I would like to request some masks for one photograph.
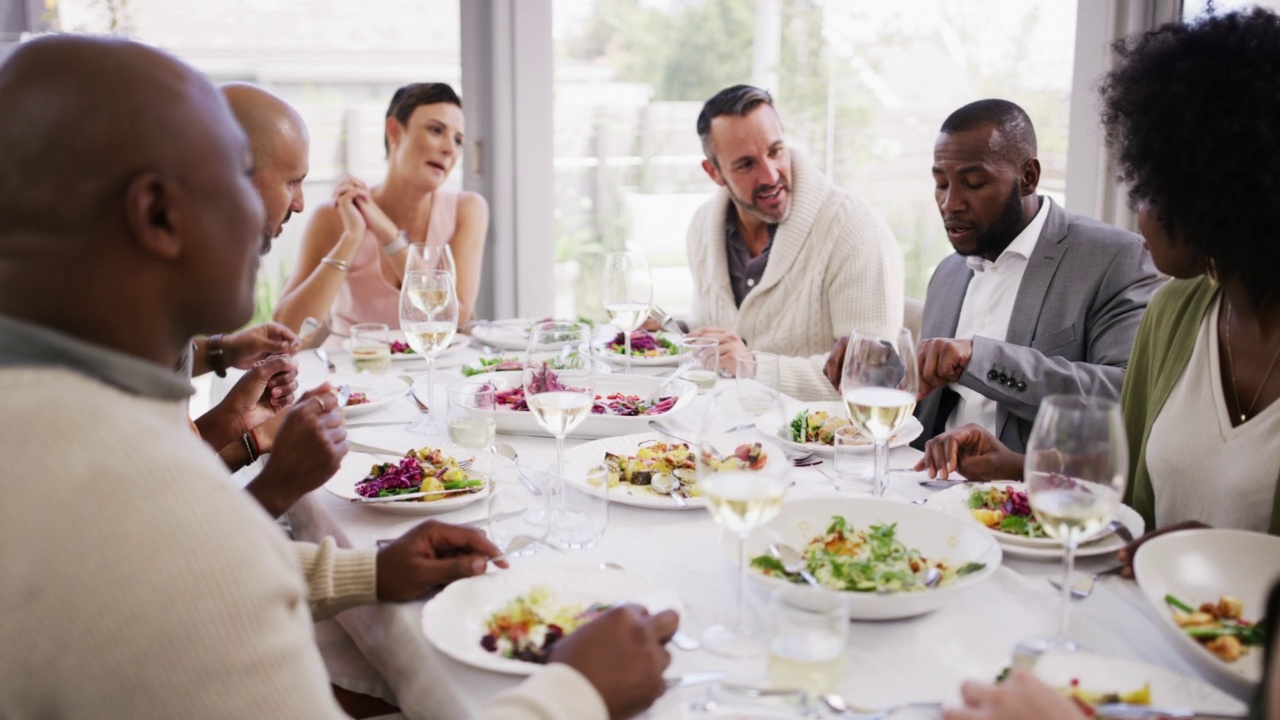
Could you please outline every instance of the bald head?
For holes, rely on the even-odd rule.
[[[152,318],[154,327],[127,330],[140,337],[150,331],[171,337],[235,328],[251,314],[262,211],[246,173],[250,166],[249,145],[221,95],[199,73],[163,52],[127,41],[77,36],[49,36],[20,45],[0,65],[0,105],[7,115],[0,127],[0,287],[0,311],[64,326],[84,327],[87,293],[96,293],[91,311],[126,315],[136,324]]]
[[[279,236],[292,213],[304,210],[302,183],[308,172],[309,135],[304,121],[297,111],[281,99],[254,85],[234,83],[222,86],[222,90],[237,120],[248,136],[254,159],[253,182],[262,199],[266,213],[263,235],[268,248],[272,239]]]

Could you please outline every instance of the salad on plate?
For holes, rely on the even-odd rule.
[[[995,531],[1028,538],[1038,539],[1049,538],[1041,524],[1032,513],[1026,493],[1022,490],[1008,485],[1001,486],[997,484],[976,488],[969,493],[968,506],[973,517],[985,526]]]
[[[400,461],[375,464],[366,476],[355,485],[355,493],[364,498],[379,498],[421,492],[444,491],[457,491],[457,494],[476,492],[484,488],[484,479],[470,476],[457,459],[438,449],[423,448],[409,450]],[[455,492],[410,499],[404,502],[428,502],[437,501],[453,496]]]
[[[596,395],[592,410],[592,414],[626,417],[663,414],[673,408],[679,399],[677,396],[663,396],[654,401],[650,401],[639,396],[617,392],[604,396]],[[525,395],[525,389],[522,385],[509,388],[498,392],[495,397],[499,410],[529,411]],[[544,362],[542,370],[535,375],[535,386],[544,391],[567,389],[548,365]]]
[[[652,490],[653,486],[678,488],[685,497],[698,495],[697,485],[698,477],[696,455],[687,443],[671,443],[655,440],[641,445],[634,455],[623,455],[605,452],[605,466],[608,472],[608,483],[611,488],[623,483],[633,486],[648,488],[656,495],[666,494]],[[768,458],[760,442],[739,445],[733,453],[717,461],[707,455],[703,460],[718,471],[739,469],[758,470],[764,467]]]
[[[595,603],[585,606],[557,602],[549,589],[539,585],[516,597],[486,617],[484,624],[487,633],[481,636],[480,644],[483,649],[510,659],[545,665],[556,642],[610,609],[609,604]]]
[[[664,334],[656,334],[642,329],[631,332],[631,353],[633,357],[655,358],[675,356],[679,354],[679,346]],[[625,333],[619,332],[605,347],[608,352],[618,355],[625,355]]]

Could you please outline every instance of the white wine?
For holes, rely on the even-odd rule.
[[[777,515],[780,510],[787,486],[779,479],[761,476],[753,471],[717,472],[713,477],[701,480],[698,485],[700,495],[706,499],[714,519],[732,532],[742,534],[762,525]]]
[[[353,347],[351,351],[352,362],[356,372],[384,373],[388,370],[390,363],[390,348],[384,343],[378,344]]]
[[[456,333],[456,323],[444,322],[419,322],[411,324],[408,328],[404,328],[406,339],[416,352],[426,357],[433,357],[447,347]]]
[[[1109,486],[1076,481],[1076,488],[1067,487],[1036,490],[1028,493],[1028,502],[1033,513],[1050,536],[1063,540],[1073,539],[1079,542],[1096,534],[1116,516],[1120,502],[1120,495]],[[1063,482],[1071,482],[1064,478]]]
[[[449,438],[454,443],[462,447],[475,449],[488,448],[494,445],[496,432],[496,420],[491,417],[460,417],[449,420],[447,425]]]
[[[449,292],[447,288],[427,287],[410,287],[409,292],[409,298],[412,305],[420,311],[429,315],[434,315],[442,310],[449,300]]]
[[[712,390],[716,387],[717,375],[713,370],[699,369],[693,369],[684,373],[682,377],[694,384],[697,389],[702,390]]]
[[[769,645],[768,664],[768,675],[773,684],[779,687],[800,688],[813,695],[830,692],[837,686],[845,671],[845,649],[843,640],[830,632],[810,628],[775,636]]]
[[[851,421],[863,434],[879,440],[887,440],[905,421],[914,409],[916,402],[915,396],[908,392],[892,388],[870,387],[861,387],[844,391],[843,396],[849,411]]]
[[[526,401],[538,422],[549,432],[557,437],[563,437],[589,415],[594,404],[593,394],[573,391],[553,391],[532,395],[526,394]]]
[[[639,328],[649,316],[650,306],[644,303],[611,303],[605,305],[606,312],[612,324],[621,331],[629,333]]]

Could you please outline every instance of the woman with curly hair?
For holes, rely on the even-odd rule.
[[[1150,527],[1165,529],[1190,522],[1280,534],[1280,289],[1280,243],[1276,205],[1280,197],[1280,18],[1268,10],[1255,9],[1166,26],[1116,44],[1120,65],[1102,81],[1103,123],[1123,180],[1128,182],[1140,229],[1158,269],[1173,277],[1154,297],[1140,326],[1127,370],[1121,402],[1131,448],[1129,504],[1142,513]],[[944,478],[952,471],[971,479],[1021,477],[1023,460],[981,429],[969,426],[931,440],[919,467]]]
[[[489,218],[486,200],[476,193],[451,191],[441,187],[458,161],[464,142],[464,120],[460,99],[449,85],[442,83],[413,83],[395,92],[386,113],[384,142],[388,159],[387,175],[382,184],[370,188],[357,178],[347,176],[336,187],[333,203],[317,209],[304,234],[296,266],[273,316],[276,320],[297,331],[306,317],[330,318],[334,333],[345,334],[352,323],[379,322],[398,327],[398,295],[410,244],[448,245],[455,260],[457,290],[460,304],[459,323],[468,321],[477,295]]]

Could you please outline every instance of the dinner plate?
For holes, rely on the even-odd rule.
[[[1052,687],[1067,688],[1078,682],[1078,687],[1089,692],[1117,692],[1122,693],[1140,690],[1144,684],[1150,683],[1151,704],[1155,705],[1188,708],[1203,714],[1237,715],[1243,717],[1247,709],[1245,704],[1209,684],[1185,677],[1163,667],[1145,663],[1078,652],[1052,652],[1038,658],[1033,673]]]
[[[823,498],[786,501],[778,515],[747,540],[747,558],[753,558],[765,554],[770,543],[781,542],[801,550],[815,537],[824,533],[834,516],[843,516],[850,527],[861,530],[873,525],[892,523],[897,525],[897,539],[907,547],[917,549],[929,560],[946,560],[951,567],[959,567],[971,562],[983,563],[985,567],[973,573],[959,577],[948,586],[914,592],[884,593],[840,592],[846,598],[851,620],[885,620],[920,616],[942,607],[958,594],[990,577],[1000,565],[1002,558],[1001,546],[989,535],[971,523],[945,513],[908,503],[872,498]],[[753,569],[747,572],[751,582],[773,590],[785,587],[795,588],[792,603],[803,606],[807,597],[815,597],[825,592],[764,575]],[[738,558],[738,539],[729,532],[722,535],[722,549],[736,566]]]
[[[1007,555],[1018,558],[1055,560],[1062,558],[1064,549],[1060,542],[1054,539],[1033,539],[1013,535],[988,528],[973,516],[968,505],[969,494],[972,490],[993,485],[1021,488],[1024,483],[1010,481],[994,483],[963,483],[933,494],[924,502],[925,506],[968,521],[997,540]],[[1112,533],[1081,545],[1076,550],[1076,558],[1104,555],[1118,551],[1126,544],[1118,535]],[[1145,531],[1145,522],[1141,515],[1128,506],[1121,504],[1116,517],[1135,537],[1141,537]]]
[[[427,639],[444,654],[461,663],[485,670],[512,675],[530,675],[541,665],[507,658],[487,651],[481,646],[481,638],[487,634],[485,619],[513,599],[537,586],[547,588],[557,603],[587,606],[593,603],[613,604],[622,601],[644,605],[651,613],[670,608],[682,613],[683,606],[675,592],[664,585],[628,571],[601,567],[540,565],[535,567],[518,566],[453,582],[423,607],[423,630]]]
[[[776,438],[782,443],[791,449],[802,452],[811,452],[826,457],[833,456],[835,446],[819,443],[799,443],[791,440],[790,423],[801,410],[822,411],[841,417],[848,417],[848,410],[844,403],[831,401],[820,401],[790,405],[785,416],[772,412],[761,415],[757,420],[757,428],[768,436]],[[906,421],[901,429],[890,438],[889,448],[903,447],[923,433],[923,427],[919,421],[911,415]],[[869,450],[873,449],[874,443],[869,437],[862,446]]]
[[[1176,626],[1164,597],[1170,594],[1192,607],[1208,602],[1216,603],[1221,595],[1230,595],[1244,601],[1244,618],[1256,620],[1264,615],[1268,590],[1280,575],[1280,537],[1237,530],[1201,529],[1176,532],[1153,538],[1141,545],[1134,562],[1135,576],[1141,589],[1167,632],[1173,635],[1182,652],[1212,678],[1230,688],[1239,696],[1249,692],[1262,680],[1264,647],[1254,647],[1244,656],[1232,663],[1222,661]],[[1276,623],[1280,618],[1270,618],[1269,622]]]
[[[343,410],[345,418],[366,414],[386,405],[404,394],[410,386],[397,376],[363,373],[358,374],[330,375],[324,378],[334,389],[343,386],[350,387],[352,391],[364,393],[368,397],[369,402],[357,405],[346,405]]]
[[[480,491],[450,496],[428,502],[410,501],[367,503],[363,506],[385,513],[399,515],[433,515],[452,511],[482,500],[488,496],[490,479],[497,470],[515,465],[510,459],[491,453],[476,453],[447,443],[439,447],[446,453],[461,461],[474,457],[473,464],[466,470],[469,476],[484,479],[486,484]],[[368,475],[373,465],[394,461],[392,457],[352,452],[344,456],[339,471],[323,486],[327,491],[341,498],[350,500],[359,497],[355,491],[356,484]],[[425,441],[416,447],[431,447]]]
[[[489,346],[507,351],[526,351],[528,347],[530,328],[534,319],[526,318],[517,318],[513,319],[489,321],[474,325],[470,332],[472,337]]]
[[[684,379],[670,382],[671,394],[678,397],[676,404],[663,414],[624,417],[590,414],[568,437],[587,438],[605,438],[648,430],[648,422],[653,419],[666,420],[685,410],[696,398],[696,387]],[[621,393],[645,398],[664,381],[659,377],[608,373],[597,375],[595,393],[599,398],[615,393]],[[531,412],[500,408],[495,414],[498,433],[505,433],[551,437],[550,433],[541,426]],[[503,371],[482,374],[467,378],[461,382],[489,383],[501,390],[523,386],[523,372]]]
[[[390,357],[391,362],[399,362],[425,359],[421,355],[415,352],[406,352],[396,353],[392,352]],[[460,345],[464,345],[469,342],[468,336],[459,333],[454,335],[448,346],[437,359],[447,353],[451,349]],[[389,332],[389,339],[395,341],[406,342],[404,332],[392,328]],[[344,338],[341,347],[349,353],[351,349],[351,338]]]
[[[564,453],[566,462],[585,463],[592,465],[602,463],[606,453],[621,455],[634,455],[642,443],[658,440],[673,440],[655,432],[651,432],[604,438],[586,443]],[[647,487],[620,482],[618,486],[609,489],[609,502],[645,508],[668,510],[687,510],[704,508],[707,502],[701,497],[688,498],[684,507],[679,506],[669,495],[659,494]],[[741,444],[757,442],[754,436],[718,433],[707,438],[723,454],[728,455]],[[766,462],[760,472],[778,473],[788,463],[782,453],[765,441]],[[599,488],[594,488],[582,480],[572,481],[578,487],[599,493]]]
[[[641,356],[632,356],[631,361],[632,367],[651,367],[674,366],[680,362],[680,356],[678,351],[674,354],[649,357]],[[611,350],[609,345],[618,332],[614,332],[598,347],[598,353],[601,358],[612,364],[620,366],[626,362],[624,353]],[[658,331],[657,336],[668,339],[674,343],[678,343],[682,336],[681,335]],[[611,326],[607,327],[611,330],[617,330]]]

